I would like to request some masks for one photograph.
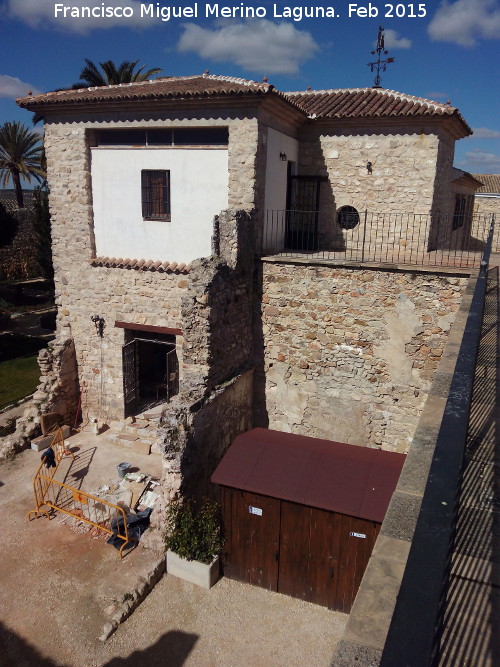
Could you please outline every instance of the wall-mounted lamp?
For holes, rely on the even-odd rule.
[[[372,174],[372,163],[369,161],[366,166],[368,174]]]
[[[103,318],[98,315],[93,315],[90,320],[94,323],[98,336],[102,338],[105,326],[106,326],[104,318]]]
[[[288,158],[287,157],[286,153],[284,153],[280,152],[280,160],[284,162],[286,162]]]

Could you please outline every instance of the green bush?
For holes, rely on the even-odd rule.
[[[218,556],[223,544],[220,511],[218,504],[210,499],[204,499],[198,503],[193,500],[175,501],[167,509],[167,536],[165,542],[167,548],[186,560],[195,560],[209,564],[217,554]]]

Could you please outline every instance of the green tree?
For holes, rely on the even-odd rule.
[[[11,177],[14,186],[18,208],[24,208],[24,203],[21,182],[21,176],[31,183],[32,176],[40,183],[45,177],[45,171],[42,165],[42,147],[39,134],[31,131],[18,121],[10,122],[6,121],[0,128],[0,177],[3,187],[6,187]]]
[[[49,207],[49,192],[47,186],[45,186],[35,188],[33,202],[33,216],[32,220],[33,226],[36,236],[36,258],[44,277],[53,282],[54,274],[52,259],[52,250],[51,227]]]
[[[124,83],[128,83],[145,81],[162,71],[160,68],[154,68],[144,71],[146,65],[135,71],[135,69],[140,60],[132,61],[124,61],[117,67],[113,61],[109,60],[99,64],[101,71],[93,61],[85,59],[86,65],[80,73],[80,81],[73,86],[74,89],[98,86],[97,87]]]

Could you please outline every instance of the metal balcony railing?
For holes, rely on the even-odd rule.
[[[353,207],[344,207],[335,214],[331,212],[296,210],[269,210],[264,212],[261,255],[370,263],[413,265],[468,268],[479,266],[493,216],[489,215],[458,215],[433,214],[357,212]]]

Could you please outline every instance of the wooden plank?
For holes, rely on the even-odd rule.
[[[130,330],[151,332],[153,333],[168,334],[177,336],[178,335],[182,335],[182,329],[177,328],[163,327],[158,326],[124,322],[122,321],[115,321],[114,326],[118,328],[122,328]]]

